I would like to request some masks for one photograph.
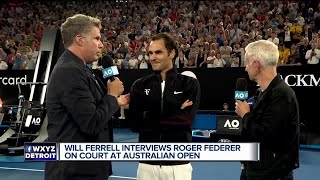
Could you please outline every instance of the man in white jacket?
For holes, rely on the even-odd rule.
[[[311,44],[312,48],[313,49],[311,49],[306,52],[306,56],[305,57],[307,60],[307,64],[319,64],[320,54],[320,50],[316,48],[317,46],[317,44],[315,42]]]

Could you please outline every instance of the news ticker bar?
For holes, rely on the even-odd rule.
[[[166,160],[183,161],[259,161],[259,151],[260,143],[25,143],[24,150],[25,161],[150,161]]]

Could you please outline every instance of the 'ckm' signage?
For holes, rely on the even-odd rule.
[[[290,74],[285,76],[281,75],[281,78],[290,86],[304,86],[309,87],[316,86],[320,86],[320,77],[317,77],[313,74],[302,74],[300,75]]]

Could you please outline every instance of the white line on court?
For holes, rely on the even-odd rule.
[[[39,172],[43,172],[45,170],[36,169],[32,169],[18,168],[4,167],[0,167],[0,169],[11,170],[27,171]],[[133,177],[118,176],[111,175],[110,177],[124,179],[137,179]]]
[[[110,177],[124,179],[136,179],[138,178],[131,177],[117,176],[111,175]]]
[[[30,169],[18,168],[4,167],[0,167],[0,169],[12,170],[27,171],[41,172],[45,170],[34,169]]]

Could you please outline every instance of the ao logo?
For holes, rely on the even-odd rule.
[[[31,124],[36,125],[40,125],[41,121],[41,119],[38,115],[38,118],[37,116],[33,117],[32,115],[28,115],[26,119],[25,126],[25,127],[29,127]]]
[[[235,99],[242,100],[246,100],[248,97],[248,92],[246,91],[235,91]]]
[[[113,75],[113,73],[112,69],[107,69],[107,70],[103,72],[105,72],[105,76],[109,76]]]
[[[236,95],[236,98],[241,98],[241,99],[245,98],[245,95],[241,93],[240,93]]]
[[[119,75],[119,73],[116,66],[113,66],[106,68],[102,70],[103,76],[103,78],[107,78],[115,75]]]
[[[38,117],[36,118],[35,116],[31,122],[31,124],[38,125],[40,125],[41,119],[42,118]]]
[[[240,126],[239,120],[235,119],[230,122],[230,121],[228,118],[224,125],[225,129],[227,127],[230,129],[239,129],[239,124]]]

